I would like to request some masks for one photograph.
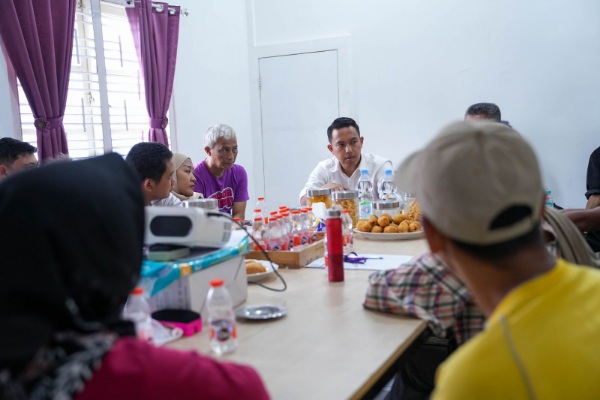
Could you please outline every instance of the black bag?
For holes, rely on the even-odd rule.
[[[428,327],[420,336],[406,351],[400,358],[399,370],[396,374],[392,388],[386,397],[386,400],[420,400],[429,398],[434,388],[435,378],[435,374],[438,367],[457,347],[456,341],[453,332],[450,330],[444,339],[434,336]]]

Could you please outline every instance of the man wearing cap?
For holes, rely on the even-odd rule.
[[[352,119],[345,116],[334,120],[327,130],[329,144],[327,146],[333,157],[318,163],[310,175],[307,182],[299,195],[300,204],[307,204],[306,194],[308,189],[322,189],[329,188],[333,191],[346,190],[357,190],[361,169],[367,169],[373,184],[373,196],[377,199],[376,183],[383,177],[385,168],[392,169],[391,161],[379,156],[361,152],[364,138],[360,133],[359,125]]]
[[[467,399],[488,397],[517,399],[524,398],[596,398],[600,390],[599,374],[600,334],[600,271],[577,266],[551,256],[544,246],[540,224],[544,211],[544,193],[538,162],[532,149],[517,132],[501,124],[461,122],[448,126],[414,158],[419,176],[414,182],[415,192],[421,206],[426,239],[432,252],[464,280],[487,319],[486,329],[457,350],[439,369],[433,398]]]

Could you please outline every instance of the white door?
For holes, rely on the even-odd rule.
[[[263,161],[264,190],[268,211],[274,211],[279,205],[295,206],[299,204],[298,194],[305,184],[310,173],[317,163],[331,156],[327,148],[328,141],[326,130],[333,120],[339,116],[338,50],[325,51],[259,58],[261,122]]]

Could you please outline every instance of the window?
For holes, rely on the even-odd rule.
[[[72,62],[67,103],[64,120],[70,156],[74,159],[100,155],[113,150],[125,156],[134,144],[146,140],[149,126],[145,100],[143,78],[138,61],[129,24],[124,7],[98,0],[79,0],[75,23]],[[36,130],[33,125],[33,115],[19,83],[18,88],[23,140],[37,146]]]

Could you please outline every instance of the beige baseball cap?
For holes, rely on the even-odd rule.
[[[397,171],[398,181],[414,193],[425,217],[442,233],[452,239],[475,245],[490,245],[516,238],[530,231],[540,221],[544,193],[538,161],[531,147],[515,130],[503,124],[485,121],[461,121],[447,126],[422,150],[409,156]]]

